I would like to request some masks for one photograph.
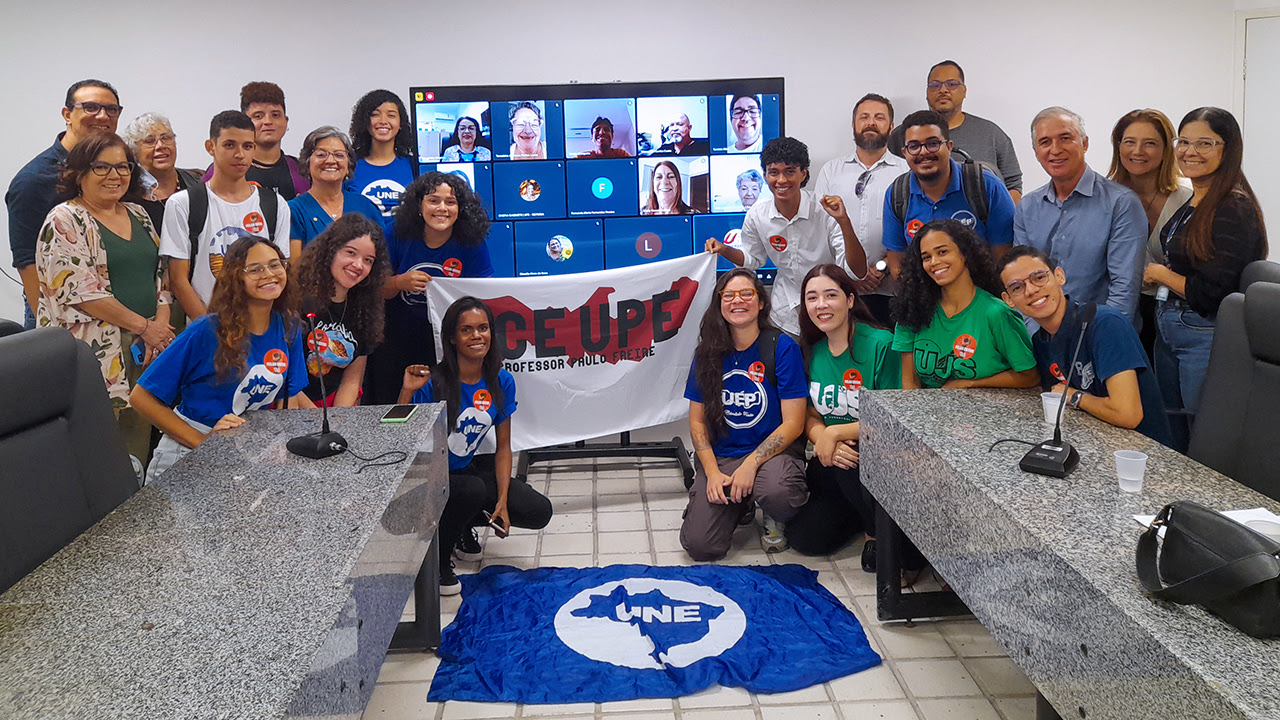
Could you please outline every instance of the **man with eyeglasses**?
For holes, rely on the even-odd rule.
[[[5,197],[8,212],[9,236],[13,265],[20,275],[27,304],[24,309],[26,329],[35,328],[35,311],[39,290],[35,262],[36,242],[39,231],[50,210],[59,203],[57,185],[59,172],[71,149],[82,139],[92,135],[115,132],[122,109],[116,89],[104,80],[86,79],[73,84],[67,89],[62,115],[66,126],[53,145],[27,163],[12,179]]]
[[[1014,243],[1033,246],[1053,258],[1067,272],[1066,292],[1078,302],[1104,304],[1118,310],[1132,321],[1136,316],[1146,253],[1147,215],[1136,193],[1088,168],[1085,157],[1089,142],[1081,116],[1065,108],[1056,106],[1039,111],[1030,125],[1037,159],[1050,177],[1050,182],[1028,193],[1018,205],[1014,219]]]
[[[857,282],[857,291],[875,317],[891,328],[890,300],[897,292],[897,281],[874,266],[886,256],[882,240],[884,201],[885,194],[895,179],[909,170],[906,161],[886,151],[888,138],[893,128],[893,106],[888,98],[871,92],[857,101],[853,109],[852,123],[855,151],[843,157],[830,160],[820,169],[815,186],[816,195],[834,195],[842,198],[867,257],[868,273],[866,279]]]
[[[1013,144],[1009,136],[995,123],[962,110],[967,91],[963,69],[954,60],[944,60],[929,69],[926,98],[929,108],[943,116],[947,122],[954,147],[961,150],[975,161],[997,169],[1015,204],[1021,199],[1022,174]]]
[[[761,151],[763,144],[761,128],[761,111],[759,97],[751,94],[733,95],[730,105],[730,134],[727,151],[731,153],[757,153]]]
[[[883,197],[883,241],[889,273],[895,280],[899,276],[902,258],[917,230],[930,220],[951,218],[968,226],[987,242],[996,258],[1013,242],[1014,203],[1001,182],[991,171],[971,165],[963,172],[960,164],[951,159],[950,131],[944,118],[932,110],[921,110],[908,115],[904,120],[904,154],[911,171],[908,176],[894,181]],[[895,190],[904,182],[901,208],[895,206]],[[971,180],[966,182],[964,172],[969,172]],[[984,206],[975,209],[974,202]]]
[[[1082,304],[1063,293],[1068,275],[1041,250],[1027,246],[1016,246],[1004,257],[1001,270],[1002,296],[1007,304],[1038,323],[1041,328],[1031,337],[1043,388],[1061,394],[1076,346],[1080,344],[1067,401],[1069,408],[1084,411],[1109,424],[1136,430],[1158,442],[1169,446],[1172,440],[1159,389],[1138,335],[1130,319],[1111,307],[1098,306],[1096,316],[1084,331],[1084,340],[1080,342]]]

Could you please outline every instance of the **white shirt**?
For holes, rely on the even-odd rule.
[[[770,317],[774,324],[793,335],[799,336],[800,285],[808,271],[818,264],[834,263],[847,269],[843,234],[838,223],[820,205],[812,192],[801,190],[800,207],[794,218],[789,220],[779,213],[773,197],[762,197],[747,211],[740,233],[741,250],[744,255],[744,267],[754,270],[762,266],[768,258],[778,267],[771,297],[772,307]]]
[[[816,196],[835,195],[842,198],[857,235],[866,253],[869,269],[886,256],[882,240],[884,204],[886,193],[896,178],[910,170],[905,160],[885,151],[882,157],[869,167],[863,164],[856,152],[828,161],[819,172],[814,189]],[[898,284],[887,274],[873,293],[883,295],[895,295]],[[872,172],[860,198],[855,192],[858,179],[867,171]]]
[[[256,187],[247,199],[238,203],[228,202],[209,190],[209,208],[204,227],[200,234],[199,254],[194,260],[190,257],[189,218],[189,193],[184,190],[173,194],[166,203],[159,250],[160,256],[191,261],[195,270],[190,284],[206,306],[210,300],[215,281],[215,269],[220,271],[225,250],[239,238],[256,235],[266,238],[269,234],[262,214]],[[291,215],[288,203],[277,195],[278,207],[274,243],[288,257],[290,252],[289,241]]]

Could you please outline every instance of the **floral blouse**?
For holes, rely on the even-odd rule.
[[[80,303],[113,297],[108,272],[108,262],[97,222],[83,205],[74,200],[57,205],[50,211],[38,235],[36,265],[40,288],[37,311],[37,324],[42,327],[55,326],[67,328],[73,336],[85,342],[98,359],[109,396],[115,409],[126,407],[129,390],[124,361],[125,348],[120,327],[99,319],[76,307]],[[167,305],[173,302],[168,288],[166,263],[157,263],[156,282],[158,304]],[[159,238],[145,210],[134,203],[121,203],[130,215],[148,229],[153,243],[159,244]]]

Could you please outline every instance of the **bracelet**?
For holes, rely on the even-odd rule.
[[[144,326],[143,330],[139,334],[144,336],[149,328],[149,319],[144,317]]]

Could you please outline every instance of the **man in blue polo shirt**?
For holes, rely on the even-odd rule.
[[[903,121],[905,143],[904,152],[910,171],[906,204],[901,213],[894,206],[894,186],[885,193],[882,237],[889,269],[895,280],[899,274],[902,257],[917,230],[930,220],[948,218],[957,220],[970,227],[989,244],[997,258],[1013,241],[1013,202],[1002,181],[988,170],[981,169],[981,188],[972,187],[969,192],[979,192],[986,200],[987,210],[985,220],[981,211],[976,211],[966,195],[960,164],[950,159],[952,146],[948,124],[939,114],[929,109],[910,114]]]
[[[1170,445],[1172,440],[1159,389],[1132,321],[1118,310],[1106,305],[1098,305],[1095,319],[1089,324],[1075,360],[1067,402],[1070,408],[1083,411],[1113,425],[1134,429],[1160,443]],[[1038,323],[1040,328],[1032,338],[1043,389],[1061,393],[1080,335],[1080,303],[1069,298],[1062,290],[1068,276],[1042,250],[1021,244],[1011,249],[1003,259],[1001,277],[1005,302]]]

